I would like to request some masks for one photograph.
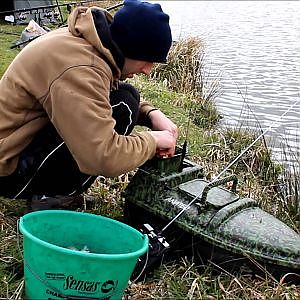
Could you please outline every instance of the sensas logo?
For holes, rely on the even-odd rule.
[[[66,290],[68,289],[75,290],[81,292],[94,293],[98,291],[100,289],[102,293],[108,293],[116,289],[117,285],[118,285],[118,281],[108,280],[104,282],[94,281],[88,281],[80,280],[76,279],[73,275],[70,275],[66,277],[65,282],[63,287],[65,291]]]

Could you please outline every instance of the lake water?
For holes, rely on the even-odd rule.
[[[270,133],[273,137],[272,146],[278,159],[283,147],[288,151],[287,146],[293,154],[300,153],[300,144],[298,140],[300,136],[300,16],[300,2],[296,1],[159,1],[164,11],[170,15],[170,22],[174,40],[191,36],[199,36],[205,43],[206,63],[212,78],[217,74],[220,78],[220,86],[223,94],[216,99],[219,111],[224,117],[224,122],[229,126],[237,126],[237,124],[257,128],[259,123],[263,130],[272,126]],[[279,120],[280,124],[275,126],[274,121],[278,120],[283,113],[294,104],[296,105],[286,115]],[[291,156],[290,160],[298,159]]]

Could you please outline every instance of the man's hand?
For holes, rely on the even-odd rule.
[[[156,154],[161,157],[169,157],[174,155],[175,153],[176,139],[170,131],[164,130],[162,131],[150,131],[150,134],[154,137],[156,144]]]
[[[151,112],[150,111],[149,117],[151,121],[152,125],[152,130],[163,131],[165,130],[168,131],[174,136],[175,140],[177,139],[178,135],[178,129],[176,125],[167,117],[159,110],[155,110]]]

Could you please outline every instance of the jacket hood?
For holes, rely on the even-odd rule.
[[[124,62],[124,58],[120,57],[120,53],[111,39],[109,29],[109,25],[112,21],[113,17],[105,10],[97,7],[78,7],[73,10],[68,19],[68,28],[72,35],[79,37],[82,37],[97,49],[101,57],[104,58],[111,68],[114,75],[118,80],[121,75],[121,70],[123,66]],[[94,20],[98,19],[97,20],[97,30],[96,28]],[[96,11],[97,18],[95,18],[95,13]]]

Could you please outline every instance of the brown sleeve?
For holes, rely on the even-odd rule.
[[[114,131],[115,121],[112,117],[112,111],[109,102],[109,95],[110,77],[107,70],[102,70],[91,67],[83,66],[79,66],[71,69],[66,72],[51,85],[50,95],[44,104],[46,110],[54,125],[64,140],[82,172],[87,174],[114,177],[134,169],[155,155],[156,146],[154,139],[147,131],[126,136],[119,135]]]

